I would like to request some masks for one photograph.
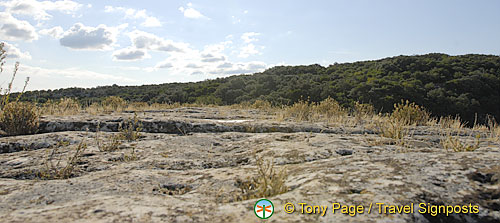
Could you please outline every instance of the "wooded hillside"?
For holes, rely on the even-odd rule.
[[[21,99],[41,103],[51,99],[56,99],[64,97],[73,97],[84,103],[98,101],[107,96],[119,96],[129,101],[138,101],[155,103],[207,103],[225,105],[260,99],[269,101],[275,105],[290,104],[302,99],[308,98],[312,101],[320,101],[330,96],[348,108],[356,101],[372,104],[381,111],[392,111],[394,103],[400,102],[402,99],[411,101],[424,106],[434,115],[443,116],[459,114],[461,118],[470,122],[474,121],[475,113],[481,120],[487,114],[493,115],[497,121],[500,120],[500,56],[472,54],[457,56],[451,56],[444,54],[429,54],[415,56],[400,56],[372,61],[366,61],[351,63],[335,64],[325,67],[319,65],[297,66],[280,66],[271,68],[263,72],[250,75],[240,75],[192,83],[172,83],[156,85],[130,86],[107,86],[88,89],[72,88],[55,90],[26,92]]]

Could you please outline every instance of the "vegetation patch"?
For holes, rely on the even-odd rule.
[[[426,111],[422,106],[416,105],[414,102],[410,103],[407,99],[405,102],[401,101],[401,103],[394,104],[394,109],[391,115],[391,118],[397,120],[402,123],[406,123],[409,125],[424,125],[428,122],[430,117],[430,113]]]
[[[67,179],[75,176],[78,169],[78,165],[80,164],[83,152],[87,149],[87,144],[83,141],[78,144],[73,155],[69,156],[66,161],[63,161],[63,157],[58,151],[60,147],[64,147],[70,144],[67,142],[61,141],[48,155],[44,162],[43,166],[37,174],[37,177],[43,180]]]
[[[142,131],[142,124],[138,118],[136,113],[134,113],[134,115],[133,119],[128,119],[121,123],[120,124],[118,128],[120,133],[121,138],[128,141],[134,141],[140,138],[141,136],[140,131]]]
[[[38,110],[36,106],[31,103],[25,102],[16,102],[10,102],[4,105],[0,113],[0,129],[4,131],[8,135],[19,135],[32,134],[37,132],[39,124],[39,119]]]
[[[283,168],[278,170],[274,165],[273,160],[265,160],[261,157],[256,157],[256,170],[253,172],[256,173],[254,177],[250,177],[246,179],[237,179],[236,184],[240,191],[236,196],[236,200],[247,200],[257,198],[266,198],[274,196],[279,194],[286,193],[289,189],[285,184],[287,176],[286,170]]]
[[[278,112],[277,117],[278,120],[285,120],[290,119],[296,121],[325,121],[330,122],[334,121],[339,121],[348,114],[346,109],[341,106],[338,102],[333,99],[328,97],[328,98],[318,103],[312,102],[309,100],[300,100],[292,105],[284,107],[281,112]]]
[[[19,63],[16,61],[12,76],[8,86],[0,96],[0,135],[19,135],[35,133],[38,129],[39,121],[39,115],[37,107],[33,104],[29,102],[20,102],[20,99],[24,92],[29,81],[29,76],[26,80],[21,93],[18,93],[15,100],[11,102],[11,92],[13,83],[19,67]],[[3,66],[5,62],[5,58],[7,57],[6,52],[4,49],[4,43],[0,43],[0,73],[3,72]],[[0,88],[0,93],[4,89]]]
[[[77,100],[73,98],[62,98],[54,101],[50,99],[42,105],[41,113],[45,115],[74,115],[78,114],[81,110],[81,107]]]

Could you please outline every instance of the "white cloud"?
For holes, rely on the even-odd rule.
[[[217,68],[232,68],[233,66],[233,64],[229,62],[224,62],[226,63],[223,63],[217,66]]]
[[[256,46],[252,43],[258,41],[258,37],[257,39],[256,37],[262,34],[255,32],[246,32],[241,35],[241,38],[246,45],[242,47],[241,48],[238,57],[242,58],[246,58],[252,55],[258,54],[260,53]],[[263,48],[265,47],[260,47]]]
[[[236,74],[250,73],[259,72],[265,69],[268,66],[263,62],[255,61],[244,63],[235,63],[228,61],[226,56],[220,52],[220,57],[215,57],[214,55],[210,55],[204,51],[200,52],[193,50],[193,53],[189,54],[174,53],[164,60],[156,65],[153,69],[155,70],[164,68],[169,70],[170,74],[180,76],[188,74],[193,75],[199,75],[203,74],[208,76],[224,76]],[[210,60],[206,60],[208,57]]]
[[[162,69],[165,68],[172,68],[174,67],[172,63],[170,61],[166,60],[167,61],[163,61],[159,63],[154,67],[157,68]]]
[[[20,49],[13,45],[6,42],[4,42],[4,48],[3,48],[6,52],[6,58],[21,59],[31,59],[31,56],[29,52],[22,52]]]
[[[133,48],[134,47],[128,47],[130,48],[126,48],[115,51],[112,55],[113,56],[113,60],[118,61],[130,61],[141,60],[145,58],[150,58],[150,56],[145,50]]]
[[[29,22],[16,19],[9,13],[4,12],[0,12],[0,38],[5,40],[18,41],[22,40],[31,42],[30,41],[38,39],[38,36],[34,28]]]
[[[61,38],[64,32],[63,28],[59,26],[57,26],[49,29],[45,29],[39,30],[39,33],[42,35],[47,35],[52,37],[56,39],[57,39]]]
[[[232,41],[226,41],[218,44],[214,44],[205,46],[203,51],[200,54],[201,63],[202,62],[208,63],[221,62],[226,61],[227,58],[223,53],[227,46],[230,46],[232,43]]]
[[[259,53],[260,52],[256,49],[255,45],[250,43],[250,44],[247,45],[241,48],[240,55],[239,53],[238,57],[243,58],[247,58],[249,56],[254,55]]]
[[[23,15],[32,16],[36,21],[45,20],[49,20],[53,17],[46,11],[57,11],[65,13],[74,15],[74,13],[82,7],[82,4],[72,1],[68,0],[56,1],[47,1],[25,0],[12,0],[6,2],[0,3],[0,5],[5,7],[6,11],[15,14],[19,14]]]
[[[85,68],[75,67],[60,69],[53,69],[27,65],[23,63],[21,63],[14,83],[13,90],[18,91],[22,90],[26,76],[30,76],[30,82],[28,83],[27,90],[38,89],[51,89],[64,88],[76,86],[81,87],[92,87],[105,85],[118,84],[124,85],[139,84],[140,82],[134,79],[122,76],[100,72],[90,71]],[[5,67],[5,73],[12,73],[14,66],[9,65]],[[0,76],[0,83],[7,81],[8,75]]]
[[[153,17],[147,17],[143,23],[141,23],[142,26],[147,27],[160,27],[162,26],[160,21],[157,18]]]
[[[226,59],[226,57],[222,55],[216,55],[209,53],[204,53],[206,54],[201,54],[202,60],[200,61],[205,62],[216,62],[225,61]]]
[[[261,35],[259,34],[261,33],[251,32],[246,32],[248,33],[243,33],[241,37],[242,40],[246,43],[250,43],[256,41],[258,41],[258,39],[254,37]]]
[[[144,49],[160,51],[171,52],[186,52],[189,48],[189,44],[181,42],[175,42],[171,40],[167,40],[150,33],[145,32],[137,30],[129,33],[128,35],[132,42],[135,47],[139,49]]]
[[[211,72],[213,74],[220,74],[227,75],[255,73],[256,72],[260,72],[266,69],[267,67],[266,63],[258,61],[250,61],[252,62],[241,63],[243,62],[237,63],[233,63],[227,62],[218,66],[219,69]]]
[[[119,28],[113,27],[109,27],[105,25],[101,24],[96,27],[92,27],[86,26],[80,23],[76,23],[68,30],[63,33],[60,39],[60,44],[67,47],[74,49],[89,50],[110,50],[116,41],[116,37],[118,33]]]
[[[196,69],[203,68],[204,66],[200,64],[194,63],[190,63],[188,64],[184,67],[189,68]]]
[[[182,7],[182,6],[178,8],[180,12],[181,11],[183,13],[184,17],[192,19],[203,19],[201,18],[210,19],[204,15],[203,14],[192,7],[193,6],[192,3],[188,3],[187,6],[187,8]]]
[[[139,25],[146,27],[161,27],[162,25],[159,19],[153,16],[148,15],[146,10],[145,9],[141,10],[131,9],[133,8],[116,7],[110,6],[105,6],[105,10],[104,11],[109,13],[114,12],[119,12],[124,13],[126,18],[135,19],[141,19],[145,20]]]

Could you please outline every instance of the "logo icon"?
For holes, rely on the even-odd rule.
[[[269,200],[265,199],[260,199],[262,200],[257,201],[254,206],[254,211],[255,215],[261,219],[267,219],[271,217],[273,215],[274,211],[274,207],[273,203]]]

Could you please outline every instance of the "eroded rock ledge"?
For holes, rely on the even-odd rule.
[[[99,222],[251,222],[258,221],[252,210],[257,199],[238,201],[233,194],[241,192],[238,181],[256,176],[256,156],[273,159],[276,169],[286,169],[287,176],[285,182],[289,189],[286,193],[268,197],[277,208],[271,220],[275,222],[492,222],[500,222],[500,142],[483,140],[474,152],[449,152],[441,147],[435,130],[428,127],[413,128],[415,133],[408,138],[408,147],[404,148],[385,142],[383,138],[362,128],[327,127],[324,123],[278,123],[271,119],[254,114],[239,114],[207,108],[176,111],[166,115],[161,112],[152,112],[139,117],[143,125],[143,136],[136,141],[124,142],[116,151],[99,151],[95,138],[96,125],[100,122],[101,140],[117,133],[119,123],[131,118],[131,114],[119,114],[95,116],[45,117],[37,135],[0,137],[0,220],[7,222],[72,222],[76,221]],[[332,201],[348,205],[368,205],[379,201],[393,206],[424,203],[436,205],[479,205],[479,214],[458,214],[433,216],[429,214],[363,214],[352,217],[347,214],[331,214]],[[53,180],[40,180],[33,174],[46,167],[48,155],[55,149],[63,162],[74,153],[81,141],[89,145],[75,166],[75,172],[69,179]],[[330,205],[327,216],[297,213],[285,214],[282,207],[288,202],[294,203],[297,209],[302,201],[312,205]],[[134,151],[136,159],[127,161],[123,159]],[[474,137],[463,136],[464,142],[474,142]]]

